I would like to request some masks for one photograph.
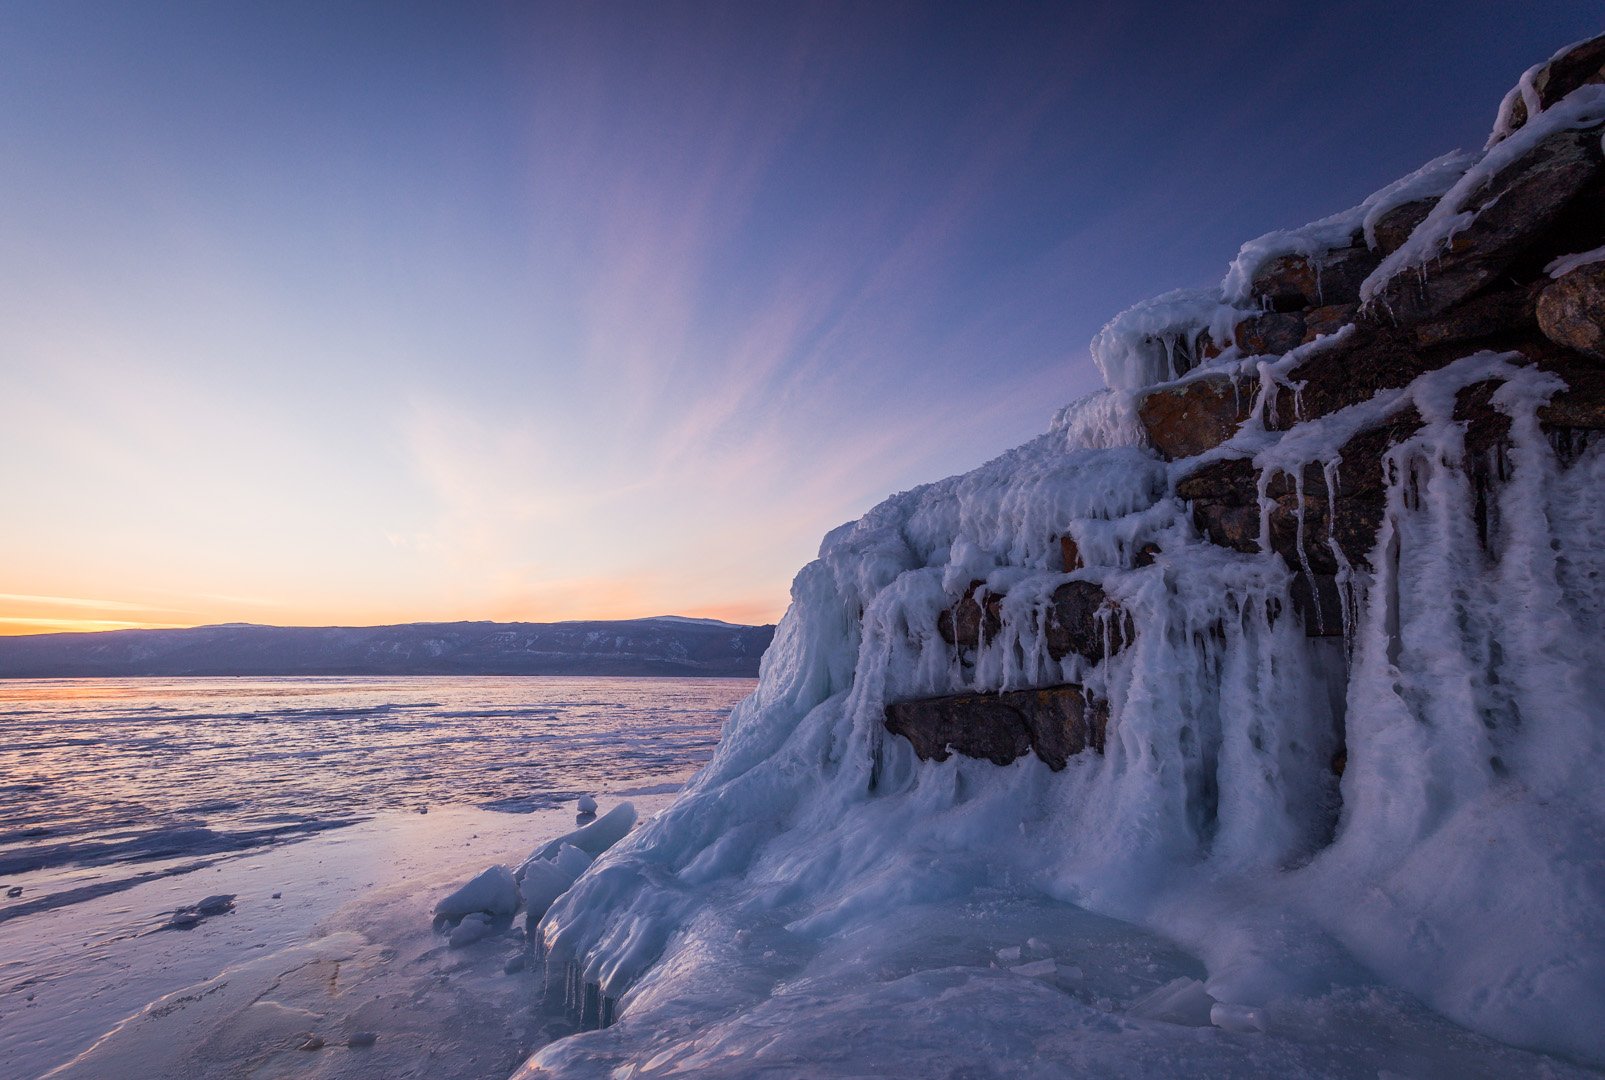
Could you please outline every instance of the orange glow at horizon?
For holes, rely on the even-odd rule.
[[[736,600],[706,604],[681,604],[666,609],[626,583],[580,582],[523,602],[505,602],[489,605],[489,610],[405,611],[394,609],[376,611],[278,608],[269,614],[243,603],[230,604],[214,602],[186,604],[184,610],[72,597],[21,596],[0,593],[0,636],[96,632],[133,629],[174,629],[237,622],[292,626],[366,626],[421,622],[495,621],[500,622],[545,622],[634,619],[662,615],[674,615],[756,625],[777,622],[784,609],[764,599]]]

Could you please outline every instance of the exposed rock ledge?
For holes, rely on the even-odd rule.
[[[947,761],[951,751],[1004,766],[1032,751],[1054,771],[1063,770],[1069,758],[1089,748],[1102,752],[1108,713],[1106,704],[1090,698],[1079,685],[1060,686],[995,694],[964,694],[897,703],[887,706],[886,728],[909,739],[921,760]]]

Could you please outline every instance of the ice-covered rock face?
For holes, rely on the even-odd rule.
[[[832,985],[851,968],[831,944],[995,889],[1054,898],[1144,924],[1196,951],[1208,977],[1171,980],[1161,1012],[1260,1035],[1278,1007],[1374,980],[1414,995],[1464,1026],[1513,1042],[1605,1063],[1605,652],[1605,367],[1539,317],[1556,260],[1605,245],[1605,193],[1598,162],[1605,90],[1587,83],[1545,106],[1483,156],[1446,155],[1339,216],[1246,244],[1219,291],[1171,294],[1122,314],[1099,335],[1093,354],[1111,389],[1064,410],[1049,433],[969,473],[900,494],[826,537],[818,559],[800,572],[755,693],[732,713],[716,756],[673,807],[623,840],[555,901],[539,929],[546,947],[624,1003],[615,1045],[661,1046],[671,1018],[694,1043],[701,1015],[684,1003],[721,986],[720,1015],[738,1015],[778,986]],[[1435,305],[1371,305],[1401,278],[1428,281],[1449,252],[1501,268]],[[1068,687],[1099,710],[1100,733],[1054,743],[1061,733],[1010,693]],[[1299,317],[1299,340],[1258,356],[1243,352],[1236,327],[1266,312]],[[1568,186],[1541,181],[1535,148],[1559,138],[1577,151]],[[1484,197],[1490,184],[1518,190],[1544,227],[1527,229]],[[1122,648],[1060,648],[1054,633],[1107,634],[1118,617]],[[1339,313],[1315,279],[1324,265],[1341,265]],[[1099,599],[1066,616],[1066,586]]]

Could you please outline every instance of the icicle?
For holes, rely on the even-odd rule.
[[[1353,569],[1336,535],[1336,524],[1338,515],[1339,471],[1342,461],[1340,456],[1334,455],[1323,464],[1323,478],[1328,500],[1327,512],[1328,528],[1326,543],[1338,567],[1335,579],[1340,607],[1345,658],[1352,661],[1354,633],[1354,598],[1352,594]]]
[[[1319,586],[1309,561],[1305,547],[1304,469],[1300,467],[1294,473],[1296,508],[1296,533],[1295,544],[1302,571],[1310,588],[1317,630],[1320,634],[1325,632]]]
[[[1268,494],[1269,483],[1273,474],[1272,469],[1264,469],[1259,471],[1256,478],[1256,494],[1259,516],[1258,547],[1263,554],[1272,551],[1270,519],[1274,505]]]

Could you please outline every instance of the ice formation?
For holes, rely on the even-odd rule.
[[[627,1060],[650,1072],[731,1075],[731,1060],[787,1062],[791,1037],[864,1071],[892,1047],[925,1046],[1007,1008],[989,1051],[1027,1075],[1057,1075],[1036,1056],[1051,1051],[1109,1075],[1159,1075],[1147,1024],[1190,1025],[1259,1040],[1338,1016],[1401,1024],[1401,990],[1461,1026],[1503,1042],[1600,1064],[1605,1056],[1605,488],[1605,448],[1542,419],[1568,382],[1519,349],[1470,347],[1352,402],[1307,415],[1304,373],[1358,345],[1352,324],[1275,355],[1249,357],[1231,342],[1233,324],[1259,310],[1253,281],[1269,259],[1375,244],[1380,216],[1412,200],[1438,203],[1364,283],[1367,297],[1399,273],[1431,275],[1434,259],[1475,214],[1470,197],[1547,135],[1605,123],[1605,88],[1585,85],[1473,156],[1446,155],[1344,214],[1246,244],[1219,290],[1166,294],[1111,321],[1092,346],[1109,389],[1064,410],[1048,433],[971,472],[899,494],[824,538],[818,559],[800,571],[755,692],[732,712],[716,755],[673,806],[620,841],[553,901],[537,929],[545,954],[620,1006],[615,1028],[548,1046],[526,1075],[588,1075]],[[1106,742],[1053,772],[1037,759],[924,761],[884,724],[888,703],[1066,684],[1108,704]],[[1258,386],[1235,434],[1201,457],[1168,461],[1149,445],[1136,405],[1145,388],[1216,374]],[[1259,550],[1233,550],[1205,536],[1176,483],[1210,461],[1247,460],[1258,477]],[[1377,459],[1381,519],[1357,562],[1336,534],[1343,456],[1358,436],[1392,423],[1399,430]],[[1122,932],[1095,918],[1109,915],[1178,944],[1203,970],[1176,959],[1126,988],[1090,955]],[[1050,646],[1055,591],[1074,581],[1095,585],[1106,599],[1096,616],[1107,645],[1090,656]],[[1190,1062],[1295,1072],[1318,1066],[1291,1046],[1215,1041],[1189,1043]],[[1338,565],[1341,626],[1307,627],[1294,592],[1317,555]],[[1296,557],[1273,552],[1274,483],[1294,486]],[[1444,1027],[1474,1072],[1511,1068],[1498,1046]],[[1014,938],[988,937],[1015,904],[1039,913],[1028,958]],[[849,1039],[846,1014],[897,1018],[914,1036]],[[938,627],[963,602],[985,612],[972,644],[952,642]],[[1319,1069],[1370,1076],[1385,1062],[1358,1053]],[[1130,1037],[1122,1051],[1099,1049],[1114,1029]]]

